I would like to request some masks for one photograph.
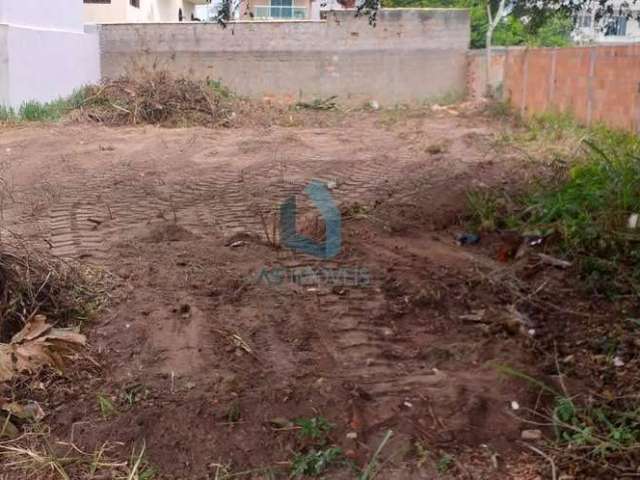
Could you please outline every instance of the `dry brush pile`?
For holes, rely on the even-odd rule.
[[[198,82],[183,78],[175,78],[165,71],[152,71],[133,76],[127,76],[111,81],[107,81],[100,85],[87,87],[84,93],[85,98],[80,109],[83,115],[96,122],[112,125],[156,124],[174,126],[194,124],[210,126],[223,126],[234,117],[232,105],[234,99],[229,91],[216,82]]]
[[[171,128],[199,126],[214,128],[242,127],[265,128],[273,126],[292,127],[310,126],[315,127],[335,125],[345,120],[343,108],[339,107],[335,97],[291,104],[291,99],[279,98],[250,99],[237,95],[217,80],[198,81],[183,77],[177,77],[164,70],[140,70],[134,74],[126,75],[114,80],[106,80],[101,84],[86,87],[68,102],[67,118],[98,123],[109,126],[143,125],[148,124]]]

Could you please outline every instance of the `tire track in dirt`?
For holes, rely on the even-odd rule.
[[[205,175],[200,171],[192,184],[184,180],[174,184],[158,184],[148,180],[135,180],[144,170],[129,165],[115,168],[110,172],[94,175],[85,173],[66,181],[74,186],[65,192],[65,198],[52,206],[49,215],[50,238],[53,254],[66,257],[95,256],[102,259],[112,240],[121,236],[122,231],[151,222],[154,218],[174,221],[201,234],[216,228],[227,236],[241,231],[265,238],[262,212],[268,216],[277,210],[279,204],[290,195],[300,194],[311,178],[327,182],[337,179],[338,187],[334,193],[339,204],[360,203],[375,195],[381,186],[399,176],[405,161],[393,161],[386,155],[347,162],[339,169],[326,169],[325,164],[336,165],[332,160],[316,155],[307,155],[293,168],[283,169],[277,160],[266,161],[250,168],[240,169],[225,165],[209,168]]]
[[[91,230],[86,221],[99,208],[95,203],[74,201],[61,202],[51,213],[54,252],[61,255],[78,256],[99,248],[100,239],[108,244],[121,236],[123,230],[148,223],[157,217],[171,222],[175,218],[181,226],[201,235],[216,229],[228,237],[238,232],[246,232],[265,239],[264,225],[259,212],[265,212],[270,222],[276,217],[270,216],[287,196],[301,194],[309,180],[336,181],[339,186],[333,192],[339,205],[343,206],[356,202],[363,204],[380,194],[380,190],[399,181],[417,160],[407,155],[382,154],[361,155],[356,159],[339,163],[317,154],[301,156],[295,166],[284,166],[275,158],[240,170],[228,165],[214,167],[198,174],[192,183],[185,181],[173,184],[152,185],[130,182],[119,184],[116,191],[102,191],[114,218],[99,233]],[[424,370],[424,365],[404,362],[400,370],[397,359],[388,356],[390,345],[407,343],[389,328],[374,321],[376,313],[383,314],[386,299],[378,288],[353,289],[349,296],[324,295],[318,297],[318,315],[325,320],[322,327],[326,352],[344,382],[362,385],[380,399],[401,397],[412,389],[435,388],[443,379],[436,373]],[[289,358],[290,374],[295,370],[294,356],[276,332],[266,333],[257,348],[269,356],[278,356],[278,369],[283,369],[283,359]],[[306,265],[297,259],[285,263],[285,268],[299,268]],[[80,188],[74,194],[78,197],[89,197],[90,191]],[[347,263],[334,263],[333,268],[357,268]],[[103,178],[90,182],[95,186],[101,182],[108,185],[114,182]],[[311,213],[312,209],[301,206],[299,214]],[[116,170],[114,175],[119,178],[123,173]]]

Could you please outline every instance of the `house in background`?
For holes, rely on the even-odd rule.
[[[242,20],[320,20],[320,3],[324,0],[244,0],[237,10],[238,12],[237,19]]]
[[[84,6],[84,22],[89,23],[130,23],[153,22],[169,22],[188,21],[196,19],[196,6],[209,4],[211,0],[83,0]]]
[[[592,3],[591,8],[586,9],[577,16],[576,25],[573,36],[576,43],[627,43],[640,41],[640,24],[638,20],[640,13],[640,8],[633,3],[629,4],[619,0],[613,3],[613,15],[608,15],[600,19],[596,19],[599,6],[597,3]]]
[[[236,19],[245,20],[319,20],[325,18],[328,12],[355,8],[358,3],[357,0],[242,0],[237,11]]]

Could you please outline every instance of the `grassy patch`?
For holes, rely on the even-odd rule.
[[[518,230],[522,233],[536,233],[546,236],[557,253],[576,261],[585,284],[593,291],[610,294],[636,292],[640,291],[640,222],[630,226],[634,214],[640,214],[640,138],[635,135],[602,127],[583,128],[566,115],[547,115],[531,120],[525,129],[505,135],[502,140],[525,152],[530,159],[553,168],[526,188],[524,193],[515,198],[505,198],[493,191],[469,193],[469,211],[475,223],[489,230],[500,225]]]
[[[86,97],[86,89],[82,88],[75,91],[72,95],[49,102],[27,101],[20,106],[17,111],[11,108],[5,107],[0,107],[0,122],[39,121],[56,121],[60,119],[65,115],[75,109],[80,108]]]

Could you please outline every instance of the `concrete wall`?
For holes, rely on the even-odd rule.
[[[610,126],[640,133],[640,44],[630,45],[530,49],[520,48],[510,48],[498,53],[497,57],[502,59],[504,76],[503,81],[503,95],[522,115],[529,115],[545,112],[569,112],[585,124],[601,122]]]
[[[332,12],[326,22],[301,21],[297,22],[235,22],[224,29],[214,24],[166,24],[100,25],[101,64],[103,76],[114,78],[128,71],[135,72],[137,68],[157,66],[196,79],[219,79],[240,94],[257,97],[270,96],[294,99],[338,95],[342,101],[358,101],[374,99],[386,104],[417,101],[454,92],[464,92],[466,85],[466,55],[470,32],[468,11],[464,10],[416,9],[381,10],[376,28],[370,26],[366,18],[354,18],[354,11]]]
[[[46,2],[39,0],[0,0],[0,106],[19,107],[23,102],[31,100],[48,101],[71,94],[73,90],[83,85],[96,82],[100,79],[98,39],[97,31],[86,34],[82,22],[82,0],[50,0]]]
[[[486,61],[486,50],[469,50],[467,56],[467,92],[470,98],[474,99],[478,99],[485,96],[489,92],[500,96],[502,92],[502,86],[504,78],[504,68],[506,48],[497,47],[492,50],[489,83],[490,90],[487,86]]]

